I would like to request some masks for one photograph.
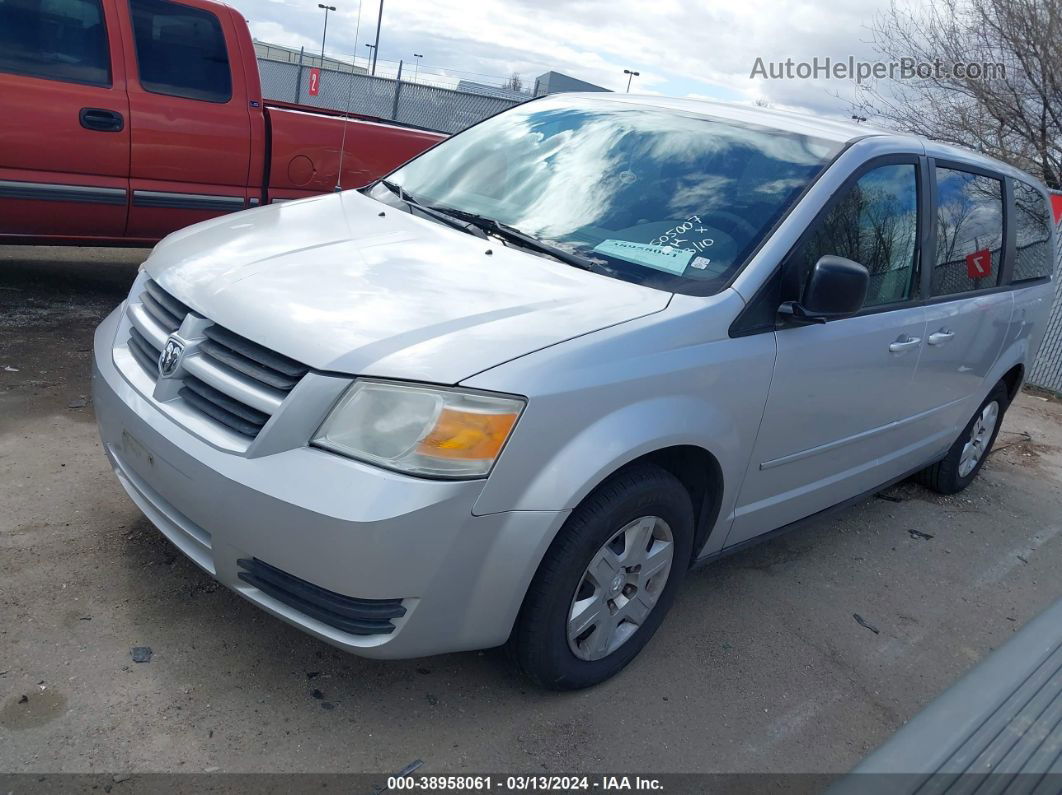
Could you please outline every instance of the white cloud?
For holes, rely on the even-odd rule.
[[[626,89],[625,67],[640,71],[634,91],[729,98],[747,102],[759,98],[777,105],[846,116],[848,104],[832,95],[852,97],[852,82],[749,79],[757,56],[767,61],[810,60],[815,57],[874,59],[867,28],[876,14],[887,8],[888,0],[854,4],[847,0],[820,0],[790,4],[769,0],[742,0],[724,6],[666,0],[448,0],[385,0],[379,58],[411,63],[413,52],[424,53],[423,71],[444,67],[471,79],[479,72],[497,79],[517,71],[527,83],[544,71],[557,70],[617,91]],[[250,21],[255,37],[318,52],[323,14],[312,0],[230,0]],[[375,33],[378,2],[365,0],[357,27],[358,0],[330,0],[340,8],[329,16],[328,55],[350,58],[357,30],[359,57],[364,58]]]

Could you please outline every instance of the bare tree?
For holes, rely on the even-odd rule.
[[[971,147],[1037,174],[1051,187],[1062,188],[1062,0],[944,0],[919,8],[903,8],[894,1],[891,9],[876,20],[872,28],[873,44],[884,60],[899,62],[906,58],[925,64],[941,64],[943,68],[912,79],[890,81],[870,87],[852,105],[861,115],[876,116],[895,126],[948,143]],[[977,75],[956,74],[952,67],[956,64],[1002,64],[1004,73]]]
[[[506,83],[504,87],[509,90],[517,92],[521,92],[523,89],[523,82],[521,77],[518,73],[514,71]]]

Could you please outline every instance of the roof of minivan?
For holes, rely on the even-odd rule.
[[[563,95],[598,102],[604,101],[680,111],[720,119],[728,119],[842,143],[874,136],[886,136],[918,143],[928,155],[970,163],[1042,185],[1040,180],[1010,165],[982,153],[945,144],[919,135],[876,127],[871,125],[777,109],[700,99],[593,92],[567,94]]]
[[[680,111],[718,118],[731,119],[839,142],[846,142],[870,135],[900,135],[904,134],[867,125],[771,108],[698,99],[646,95],[580,92],[564,95],[583,99],[625,103]]]

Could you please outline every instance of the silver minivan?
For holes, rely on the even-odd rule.
[[[983,156],[913,137],[759,108],[650,97],[568,94],[528,102],[455,135],[369,187],[236,213],[173,233],[152,251],[125,301],[95,333],[94,391],[101,438],[119,481],[157,528],[206,572],[267,611],[338,647],[367,657],[398,658],[507,645],[518,665],[542,686],[566,690],[594,684],[616,673],[649,642],[690,568],[913,474],[936,492],[957,493],[974,479],[1041,340],[1053,291],[1054,235],[1045,188],[1031,176]]]

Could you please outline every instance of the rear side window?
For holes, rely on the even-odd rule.
[[[213,102],[227,102],[232,96],[231,74],[223,32],[217,16],[209,12],[165,0],[131,0],[130,5],[133,23],[140,82],[143,88],[150,92]]]
[[[1016,227],[1016,254],[1013,277],[1014,281],[1033,279],[1049,276],[1053,271],[1054,263],[1050,246],[1050,211],[1046,198],[1039,190],[1019,181],[1015,181],[1014,219]]]
[[[110,64],[107,34],[100,0],[0,0],[0,71],[54,80],[104,86],[111,86]]]
[[[822,217],[816,221],[806,239],[797,250],[790,266],[795,271],[788,276],[797,291],[801,290],[815,262],[824,255],[842,256],[864,265],[871,275],[865,306],[872,307],[905,301],[912,296],[913,285],[917,283],[918,199],[917,173],[915,164],[881,165],[867,172],[841,194]]]
[[[936,167],[938,198],[936,217],[937,247],[931,282],[931,295],[938,296],[994,287],[999,285],[1003,239],[1003,198],[1002,182],[998,179],[943,167]]]

